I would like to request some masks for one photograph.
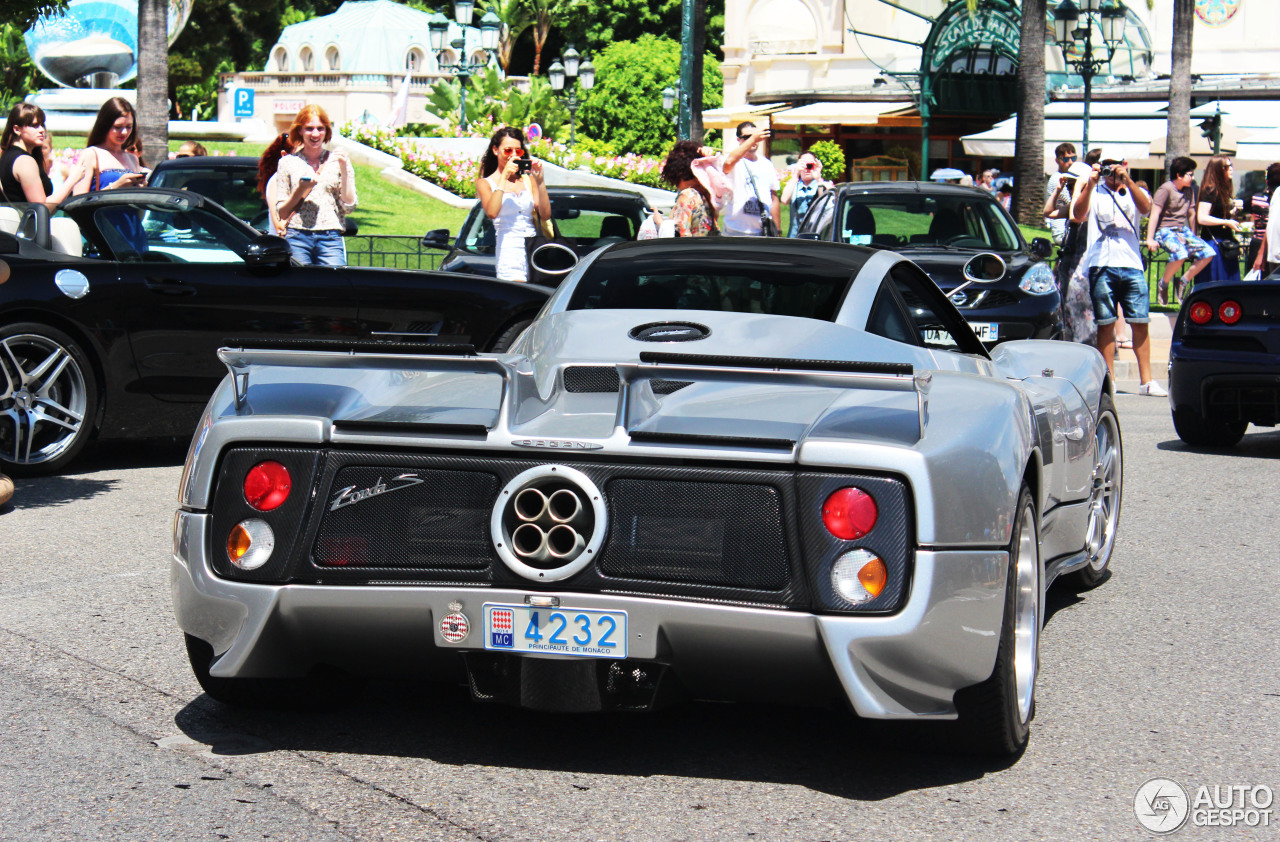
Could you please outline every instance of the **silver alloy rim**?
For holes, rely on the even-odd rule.
[[[1034,513],[1032,507],[1026,506],[1020,516],[1020,535],[1015,559],[1014,632],[1014,680],[1020,723],[1029,720],[1033,700],[1038,658],[1038,637],[1040,608],[1038,543],[1036,537]]]
[[[0,456],[14,464],[39,464],[57,458],[75,442],[85,421],[87,406],[87,390],[84,374],[69,350],[50,338],[36,334],[20,334],[0,340]]]
[[[1095,434],[1096,454],[1092,485],[1087,533],[1087,547],[1090,565],[1095,571],[1100,571],[1107,566],[1114,545],[1119,516],[1122,485],[1122,457],[1114,414],[1107,413],[1100,418]]]

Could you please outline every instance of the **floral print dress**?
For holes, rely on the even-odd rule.
[[[694,237],[713,236],[719,233],[705,200],[696,189],[689,187],[678,192],[672,214],[672,218],[675,228],[675,235],[679,237]]]

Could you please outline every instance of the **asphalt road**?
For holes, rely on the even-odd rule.
[[[1118,403],[1126,448],[1124,512],[1111,580],[1092,593],[1052,593],[1031,744],[1020,760],[997,763],[939,754],[927,736],[853,721],[846,713],[694,703],[652,715],[544,715],[472,704],[462,689],[415,683],[375,683],[350,708],[319,714],[233,712],[203,697],[189,671],[168,592],[169,532],[183,448],[99,447],[73,476],[20,481],[15,502],[0,513],[0,839],[268,839],[561,840],[1107,839],[1146,838],[1132,811],[1136,789],[1152,777],[1166,777],[1186,785],[1280,785],[1280,591],[1274,584],[1280,534],[1275,502],[1280,496],[1280,432],[1254,430],[1230,453],[1193,452],[1175,439],[1165,401],[1121,394]],[[1280,839],[1279,815],[1269,828],[1183,828],[1177,839]]]

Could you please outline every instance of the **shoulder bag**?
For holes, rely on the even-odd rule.
[[[749,213],[758,213],[761,220],[761,236],[768,237],[777,237],[779,232],[771,214],[771,209],[760,199],[754,175],[745,161],[740,161],[746,168],[746,178],[752,194],[744,204],[743,209]]]

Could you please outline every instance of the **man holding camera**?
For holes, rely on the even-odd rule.
[[[1083,261],[1089,268],[1091,294],[1097,328],[1097,345],[1114,380],[1115,328],[1118,309],[1123,309],[1126,321],[1131,325],[1141,383],[1140,394],[1167,398],[1167,392],[1152,376],[1150,361],[1149,326],[1149,294],[1140,247],[1138,223],[1140,217],[1150,212],[1152,199],[1130,177],[1127,164],[1123,159],[1104,157],[1100,165],[1095,165],[1087,178],[1078,181],[1072,205],[1072,222],[1089,222]]]
[[[764,143],[770,135],[770,131],[760,129],[747,120],[737,127],[738,145],[726,155],[722,169],[732,182],[732,195],[730,205],[721,218],[722,233],[730,236],[777,236],[780,229],[781,205],[777,194],[780,184],[776,169],[765,153]]]

